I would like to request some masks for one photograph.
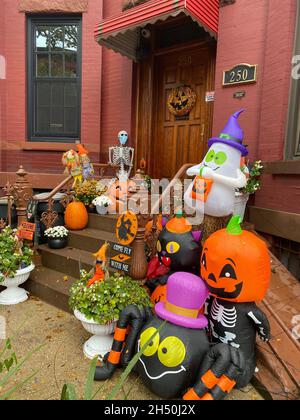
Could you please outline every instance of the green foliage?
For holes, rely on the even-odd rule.
[[[81,202],[85,205],[87,206],[91,205],[94,199],[103,194],[107,191],[107,187],[105,186],[100,182],[96,180],[85,180],[85,181],[75,187],[75,193],[74,195],[76,200]]]
[[[260,183],[259,178],[261,175],[263,171],[263,166],[260,161],[255,161],[251,168],[250,168],[248,181],[246,187],[241,190],[244,194],[253,194],[260,189]]]
[[[127,306],[132,304],[139,306],[152,306],[149,296],[146,290],[128,276],[124,276],[118,273],[111,276],[105,281],[95,283],[90,287],[86,286],[91,277],[89,273],[82,271],[80,280],[74,283],[71,289],[71,296],[69,302],[69,306],[73,311],[76,309],[80,312],[85,315],[87,319],[92,320],[102,325],[108,324],[118,319],[121,311]]]
[[[30,265],[32,261],[33,252],[28,246],[24,246],[22,242],[18,240],[16,235],[16,231],[7,226],[0,234],[0,283],[4,281],[5,278],[10,277],[10,278],[14,277],[18,269],[24,268]]]
[[[37,352],[45,345],[42,345],[31,351],[21,360],[19,361],[15,353],[12,348],[11,341],[9,338],[5,342],[3,349],[0,348],[0,401],[9,399],[14,393],[32,379],[38,372],[37,370],[31,375],[21,380],[20,382],[16,383],[16,380],[13,380],[17,372],[21,370],[22,366]],[[10,386],[10,382],[12,383]]]

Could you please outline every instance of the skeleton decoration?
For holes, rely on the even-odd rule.
[[[209,289],[211,297],[207,310],[212,343],[220,343],[228,345],[237,351],[245,362],[245,368],[241,371],[236,380],[236,386],[240,388],[246,386],[250,381],[255,373],[256,361],[256,333],[264,341],[268,341],[270,337],[270,326],[266,316],[254,303],[263,299],[268,288],[270,280],[270,259],[267,247],[264,242],[252,233],[241,229],[239,216],[233,216],[226,229],[220,230],[211,235],[204,244],[201,260],[201,276]]]
[[[202,279],[190,273],[179,272],[172,275],[168,281],[166,302],[160,302],[155,305],[155,317],[149,308],[139,308],[131,305],[124,309],[121,314],[115,332],[112,348],[109,354],[105,356],[103,365],[96,368],[95,380],[105,380],[111,377],[118,366],[127,366],[136,352],[140,354],[135,370],[149,389],[161,398],[168,399],[182,396],[186,400],[194,400],[196,393],[204,400],[208,399],[208,388],[214,395],[215,399],[222,399],[224,389],[226,396],[237,379],[239,370],[244,368],[243,361],[236,349],[224,344],[218,344],[210,349],[205,330],[207,320],[201,310],[208,295],[208,291]],[[234,359],[236,369],[232,369],[231,363]],[[222,375],[225,368],[226,374]]]
[[[130,176],[131,171],[133,166],[134,154],[134,148],[129,147],[125,146],[128,140],[128,133],[125,131],[120,131],[118,135],[119,143],[120,141],[120,146],[109,147],[109,164],[114,165],[119,165],[120,169],[116,176],[122,181],[126,181]]]

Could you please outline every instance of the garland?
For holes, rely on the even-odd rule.
[[[197,96],[191,87],[187,86],[180,86],[180,87],[173,89],[169,96],[167,104],[169,109],[170,113],[178,117],[188,115],[196,104]]]

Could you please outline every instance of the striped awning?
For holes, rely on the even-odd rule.
[[[190,17],[208,32],[211,36],[216,38],[218,31],[219,9],[219,0],[152,0],[117,15],[106,19],[100,22],[95,29],[95,38],[99,44],[111,49],[124,55],[135,61],[138,61],[137,53],[139,46],[141,29],[150,24],[155,24],[156,22],[165,20],[170,17],[174,17],[183,14]]]

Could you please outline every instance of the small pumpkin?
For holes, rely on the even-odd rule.
[[[220,230],[211,235],[204,244],[201,260],[201,276],[206,283],[212,296],[232,302],[254,302],[263,300],[268,289],[270,282],[271,273],[269,252],[264,241],[254,234],[248,231],[240,229],[240,216],[234,216],[227,227],[227,229]]]
[[[87,226],[88,222],[88,213],[85,206],[82,202],[75,201],[71,203],[66,207],[65,216],[65,226],[71,230],[81,230],[85,228]]]

